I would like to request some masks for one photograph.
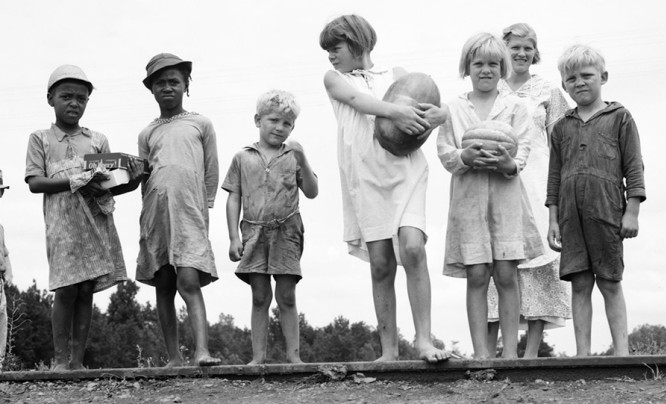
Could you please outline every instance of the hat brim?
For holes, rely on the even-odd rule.
[[[142,81],[145,87],[151,90],[151,84],[152,78],[163,70],[167,68],[173,68],[182,65],[184,65],[190,74],[192,70],[192,61],[181,61],[167,60],[163,60],[158,62],[153,70],[153,72],[148,74],[146,78]]]

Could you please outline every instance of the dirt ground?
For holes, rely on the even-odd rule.
[[[113,378],[74,382],[0,382],[0,402],[33,404],[54,403],[205,403],[213,402],[234,403],[378,403],[386,404],[411,402],[418,403],[666,403],[666,381],[659,375],[641,380],[618,378],[591,381],[579,380],[571,382],[535,380],[531,382],[491,381],[469,379],[450,382],[431,382],[391,381],[372,378],[356,373],[340,381],[321,382],[311,377],[286,381],[269,381],[261,379],[245,380],[230,380],[222,378],[182,378],[172,379],[124,380]]]

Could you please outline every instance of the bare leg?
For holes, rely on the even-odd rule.
[[[524,357],[530,359],[537,358],[543,334],[544,327],[546,322],[542,320],[528,320],[527,340],[526,347]]]
[[[626,307],[621,281],[611,281],[600,278],[596,278],[596,282],[601,292],[604,299],[606,313],[612,337],[615,356],[629,356],[627,316]]]
[[[269,319],[269,310],[272,299],[272,292],[270,276],[262,274],[250,274],[249,279],[252,292],[251,334],[253,358],[249,365],[262,364],[266,362],[267,350],[267,342]]]
[[[291,363],[303,363],[300,357],[300,345],[299,318],[296,303],[295,288],[296,290],[296,277],[289,275],[276,276],[276,299],[280,313],[280,319],[282,331],[285,338],[286,352],[287,360]]]
[[[572,313],[577,352],[577,356],[590,356],[591,352],[591,327],[593,310],[592,306],[591,297],[592,292],[595,282],[595,277],[591,271],[586,271],[573,274],[571,277],[572,289]]]
[[[399,232],[399,247],[401,260],[406,273],[407,288],[416,335],[415,340],[415,347],[419,352],[420,358],[428,362],[435,362],[448,359],[450,354],[437,348],[432,344],[431,335],[431,288],[425,248],[425,236],[421,230],[413,227],[400,227]]]
[[[176,283],[176,274],[174,268],[170,266],[165,266],[155,273],[156,291],[156,306],[159,320],[167,351],[169,361],[165,367],[176,367],[185,365],[179,348],[178,337],[178,332],[177,315],[174,301],[177,290]]]
[[[487,346],[487,320],[488,316],[487,299],[487,291],[490,279],[490,270],[487,264],[480,264],[467,266],[467,284],[466,301],[468,320],[474,352],[474,359],[486,359],[490,357]]]
[[[517,358],[517,350],[518,332],[520,312],[520,299],[517,275],[517,264],[515,261],[497,260],[494,263],[493,276],[498,293],[499,301],[500,329],[501,327],[503,345],[502,358]]]
[[[74,370],[85,369],[83,365],[83,361],[87,339],[91,323],[93,301],[94,285],[94,281],[87,281],[78,284],[77,297],[74,305],[74,309],[72,329],[72,341],[71,352],[70,369]]]
[[[396,317],[396,299],[394,285],[397,268],[397,264],[395,258],[393,250],[392,241],[389,239],[376,241],[367,243],[370,261],[372,284],[373,298],[378,325],[378,330],[382,351],[382,356],[376,361],[393,361],[398,359],[398,337]]]
[[[177,286],[178,292],[185,302],[195,341],[195,352],[194,361],[197,366],[213,366],[221,364],[221,360],[210,355],[208,348],[208,324],[206,316],[206,310],[200,285],[199,273],[195,268],[187,267],[180,267],[177,271]]]
[[[499,334],[500,325],[499,321],[488,322],[488,351],[491,358],[495,358],[497,355],[498,336]]]
[[[51,313],[52,319],[52,326],[54,346],[54,371],[61,371],[69,369],[70,337],[72,330],[75,303],[78,289],[77,285],[70,285],[55,290],[55,295]]]

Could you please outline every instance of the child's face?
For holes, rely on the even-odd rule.
[[[526,38],[516,37],[511,37],[507,45],[510,55],[512,63],[512,69],[515,73],[520,74],[528,72],[530,67],[533,63],[534,57],[536,50],[531,39]]]
[[[259,144],[267,148],[278,148],[286,141],[293,129],[295,124],[295,120],[291,114],[284,114],[278,111],[273,110],[266,114],[262,115],[255,115],[255,123],[259,130],[260,139]]]
[[[470,64],[470,78],[472,82],[473,91],[485,92],[496,91],[498,82],[501,77],[501,65],[499,59],[486,55],[475,55]]]
[[[328,53],[328,58],[335,70],[344,73],[350,72],[355,69],[362,67],[361,58],[355,57],[352,53],[347,43],[343,41],[326,50]]]
[[[81,83],[66,81],[55,85],[47,95],[47,101],[54,109],[56,120],[56,124],[60,127],[64,129],[74,128],[78,127],[79,122],[85,111],[89,97],[88,87]]]
[[[160,73],[153,81],[151,86],[151,90],[154,95],[154,97],[161,109],[170,110],[176,109],[182,106],[183,96],[186,90],[186,85],[185,80],[181,71],[174,68],[172,69],[166,69]]]
[[[562,76],[562,85],[564,89],[575,102],[579,106],[587,106],[594,103],[601,98],[601,86],[607,82],[608,74],[606,71],[600,72],[598,68],[591,65],[587,65],[572,70],[568,70]]]

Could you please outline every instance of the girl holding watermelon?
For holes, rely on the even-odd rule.
[[[320,46],[325,50],[334,69],[325,74],[324,81],[338,124],[338,155],[343,197],[344,237],[351,254],[370,262],[373,296],[383,354],[377,361],[392,361],[398,359],[398,334],[396,320],[396,302],[394,284],[398,264],[402,264],[406,273],[408,291],[416,333],[415,345],[424,361],[435,362],[448,359],[450,354],[434,347],[431,340],[431,291],[425,251],[425,195],[429,168],[424,155],[420,149],[406,156],[395,156],[381,147],[373,135],[375,117],[386,117],[402,131],[411,135],[420,135],[429,128],[441,111],[431,105],[408,106],[384,102],[382,98],[393,81],[406,72],[400,68],[387,69],[373,63],[370,56],[377,39],[374,29],[364,18],[356,15],[345,15],[335,19],[326,25],[320,35]]]
[[[507,75],[511,64],[506,46],[500,39],[483,32],[472,37],[463,46],[459,69],[462,78],[470,76],[473,91],[464,94],[448,103],[451,119],[441,126],[437,140],[438,154],[445,168],[452,173],[444,269],[444,275],[467,278],[466,306],[475,359],[495,357],[488,352],[487,335],[487,291],[492,276],[499,295],[499,316],[503,339],[502,358],[517,358],[517,339],[519,320],[519,293],[517,277],[518,262],[543,254],[543,249],[519,174],[525,165],[529,152],[529,119],[526,106],[518,97],[499,97],[498,82]],[[515,149],[511,153],[502,145],[510,141],[515,136]],[[466,136],[463,148],[463,137],[470,128],[477,138]],[[499,143],[494,150],[488,147]]]
[[[509,49],[513,69],[506,80],[500,80],[498,87],[501,96],[508,95],[517,96],[525,100],[534,126],[530,133],[530,149],[529,161],[521,175],[542,241],[546,245],[549,220],[548,211],[543,205],[543,197],[546,193],[546,188],[549,158],[549,143],[550,133],[555,123],[562,117],[569,107],[559,87],[530,72],[531,65],[538,63],[540,59],[536,33],[527,23],[517,23],[503,29],[503,39]],[[559,278],[559,254],[547,248],[545,254],[518,266],[518,276],[520,291],[520,305],[521,325],[527,324],[527,340],[524,358],[537,358],[544,329],[550,329],[564,326],[567,318],[571,318],[570,298],[570,286]],[[491,353],[496,349],[498,330],[497,292],[491,287],[488,296],[489,312],[488,342]]]

